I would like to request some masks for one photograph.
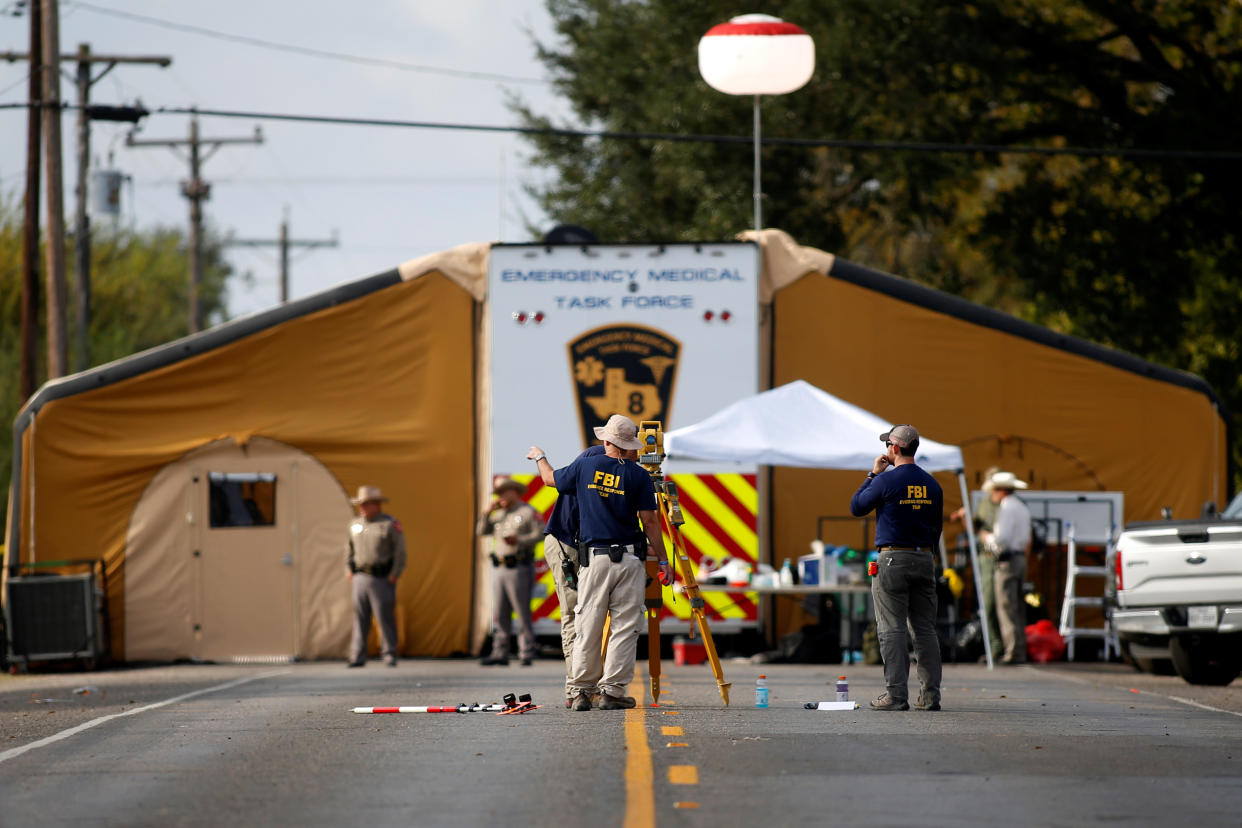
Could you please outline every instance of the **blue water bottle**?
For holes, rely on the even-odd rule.
[[[763,708],[765,709],[769,707],[769,688],[767,683],[766,676],[761,674],[756,681],[755,696],[755,704],[756,708]]]

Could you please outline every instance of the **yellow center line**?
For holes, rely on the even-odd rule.
[[[645,725],[646,708],[640,705],[626,711],[625,721],[626,765],[625,773],[626,791],[625,817],[623,823],[624,828],[652,828],[656,825],[654,795],[654,775],[651,752]],[[642,670],[638,668],[634,680],[640,688],[643,683]]]
[[[684,735],[683,728],[679,726],[662,726],[662,735],[671,736],[677,736]]]

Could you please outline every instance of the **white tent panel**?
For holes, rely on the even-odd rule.
[[[884,448],[877,438],[896,423],[883,420],[871,413],[837,398],[801,379],[736,402],[698,423],[667,432],[664,446],[670,460],[693,459],[755,463],[777,466],[869,470]],[[960,448],[921,438],[916,461],[928,471],[957,471],[964,468]]]

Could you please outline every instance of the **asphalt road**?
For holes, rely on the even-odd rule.
[[[562,663],[545,659],[532,667],[484,668],[470,661],[420,660],[348,671],[340,662],[268,666],[188,665],[0,677],[0,823],[7,828],[52,825],[358,825],[362,826],[873,825],[1242,825],[1242,680],[1227,688],[1195,688],[1174,677],[1145,676],[1116,663],[999,667],[946,665],[942,712],[875,712],[865,708],[882,684],[879,667],[724,664],[733,704],[723,707],[710,668],[664,665],[662,706],[578,714],[562,707]],[[530,692],[546,707],[521,716],[438,714],[357,715],[353,706],[430,705],[496,701],[509,692]],[[804,702],[832,698],[836,679],[844,671],[863,710],[838,712],[804,711]],[[771,709],[753,708],[753,680],[761,670],[770,677]]]

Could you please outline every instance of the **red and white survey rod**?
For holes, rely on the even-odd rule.
[[[481,712],[500,712],[511,708],[504,704],[498,703],[494,704],[480,704],[449,706],[409,706],[387,707],[354,707],[351,712],[358,714],[415,713],[458,713]]]

